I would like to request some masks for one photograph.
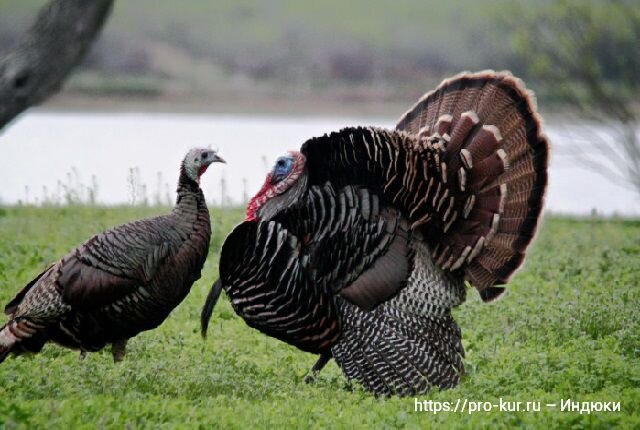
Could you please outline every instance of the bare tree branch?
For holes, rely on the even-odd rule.
[[[586,169],[594,173],[596,173],[602,176],[611,182],[621,187],[635,192],[635,188],[631,185],[629,185],[629,180],[624,176],[611,169],[604,163],[595,159],[589,158],[578,152],[572,154],[575,158],[575,165]]]
[[[28,108],[43,101],[61,88],[63,82],[74,66],[78,64],[102,28],[112,8],[113,0],[51,0],[39,13],[32,27],[25,33],[15,49],[0,61],[0,130],[19,114]]]
[[[638,146],[635,142],[634,137],[625,136],[621,135],[628,130],[623,127],[617,127],[615,123],[601,121],[601,127],[606,127],[605,131],[609,136],[605,139],[597,128],[586,125],[581,126],[579,130],[570,130],[566,129],[560,134],[567,141],[571,142],[556,148],[557,154],[564,157],[573,164],[583,167],[606,178],[617,185],[627,189],[636,191],[639,187],[640,183],[635,177],[635,172],[640,171],[640,164],[636,153]],[[622,142],[633,142],[629,145],[620,143]]]
[[[593,121],[600,126],[598,130],[586,127],[578,134],[586,141],[576,145],[569,145],[566,151],[572,159],[616,183],[631,187],[640,195],[640,140],[637,133],[640,128],[640,114],[637,103],[640,92],[640,59],[637,41],[640,37],[640,14],[631,1],[623,0],[612,0],[606,3],[577,0],[564,0],[556,2],[546,2],[534,9],[525,9],[520,2],[514,2],[506,22],[514,37],[514,44],[520,57],[532,76],[537,77],[555,98],[564,102],[579,114],[583,120]],[[602,137],[599,132],[607,132],[607,138]]]

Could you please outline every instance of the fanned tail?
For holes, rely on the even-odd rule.
[[[428,223],[426,236],[434,252],[434,257],[441,268],[452,270],[461,269],[486,301],[496,298],[504,289],[496,286],[506,282],[523,261],[525,251],[534,236],[542,209],[547,181],[548,142],[540,130],[540,121],[533,96],[519,79],[506,72],[485,71],[473,74],[465,73],[444,81],[437,89],[427,94],[400,119],[396,128],[418,137],[418,143],[433,154],[450,205],[440,201],[434,221]]]

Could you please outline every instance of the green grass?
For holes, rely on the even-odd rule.
[[[540,401],[542,412],[414,413],[414,398],[375,399],[358,388],[350,391],[335,364],[328,365],[315,385],[305,385],[301,379],[316,358],[249,329],[233,312],[225,297],[215,311],[209,337],[204,342],[199,335],[199,311],[212,281],[216,278],[220,244],[229,229],[242,218],[242,210],[212,210],[214,237],[208,261],[192,292],[159,329],[141,334],[130,342],[126,361],[114,366],[109,350],[91,354],[81,363],[75,353],[50,344],[38,356],[9,359],[0,366],[0,428],[181,428],[322,427],[357,428],[370,425],[379,428],[447,426],[462,428],[533,426],[552,428],[640,428],[640,329],[638,319],[640,304],[640,221],[547,219],[524,267],[511,282],[508,293],[496,303],[485,306],[471,290],[468,301],[456,311],[466,350],[466,374],[458,388],[419,397],[441,401],[471,400],[496,402],[500,397],[514,401]],[[3,303],[49,263],[96,232],[131,219],[158,213],[163,209],[74,207],[70,208],[0,208],[0,298]],[[586,414],[547,409],[544,405],[568,400],[621,402],[621,411]]]

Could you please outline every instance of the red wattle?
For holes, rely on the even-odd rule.
[[[271,183],[272,173],[269,173],[267,176],[263,185],[253,198],[247,204],[245,221],[254,221],[258,219],[256,215],[257,211],[266,199],[264,199],[264,194],[272,187]]]

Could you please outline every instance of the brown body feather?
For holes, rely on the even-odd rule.
[[[198,279],[207,255],[211,231],[209,215],[202,192],[196,182],[189,178],[183,169],[180,178],[177,203],[172,214],[125,224],[95,236],[51,266],[25,287],[4,309],[10,320],[0,330],[0,362],[10,353],[39,352],[48,340],[80,351],[96,351],[108,344],[113,344],[114,359],[121,359],[126,341],[142,331],[157,327],[188,293],[192,284]]]

